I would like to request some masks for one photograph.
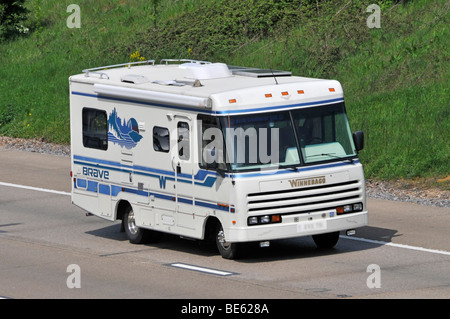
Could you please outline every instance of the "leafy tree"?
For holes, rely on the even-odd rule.
[[[9,0],[0,0],[0,41],[5,39],[15,34],[20,33],[27,33],[29,29],[22,24],[27,18],[28,9],[24,6],[25,0],[17,0],[13,1]]]

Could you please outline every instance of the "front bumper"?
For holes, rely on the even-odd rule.
[[[341,215],[337,215],[332,211],[322,211],[309,214],[302,213],[298,214],[286,215],[282,216],[282,222],[277,224],[272,224],[229,228],[225,235],[228,242],[249,242],[273,240],[298,237],[306,236],[358,228],[368,225],[368,211],[364,211],[355,213]]]

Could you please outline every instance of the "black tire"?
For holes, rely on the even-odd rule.
[[[335,246],[339,240],[339,236],[340,232],[338,231],[336,232],[328,233],[324,234],[314,235],[312,237],[314,241],[318,248],[325,249],[329,249]]]
[[[240,248],[240,244],[238,243],[231,243],[227,242],[225,238],[223,229],[221,224],[219,223],[217,227],[216,228],[215,238],[217,247],[219,251],[219,252],[224,259],[237,259],[239,256]]]

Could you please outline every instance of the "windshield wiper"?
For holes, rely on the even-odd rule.
[[[322,153],[320,154],[316,154],[308,156],[307,155],[308,159],[310,157],[323,156],[327,156],[332,157],[338,159],[349,161],[351,163],[353,163],[353,159],[351,158],[344,158],[333,154],[336,154],[334,153]]]
[[[298,171],[298,167],[297,166],[301,164],[295,164],[283,165],[281,164],[277,167],[280,169],[290,169],[294,171]]]

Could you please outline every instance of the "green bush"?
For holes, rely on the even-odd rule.
[[[23,25],[24,21],[26,20],[28,11],[24,5],[25,0],[18,0],[14,1],[8,0],[0,0],[0,42],[14,35],[22,33],[29,33],[29,28]]]

